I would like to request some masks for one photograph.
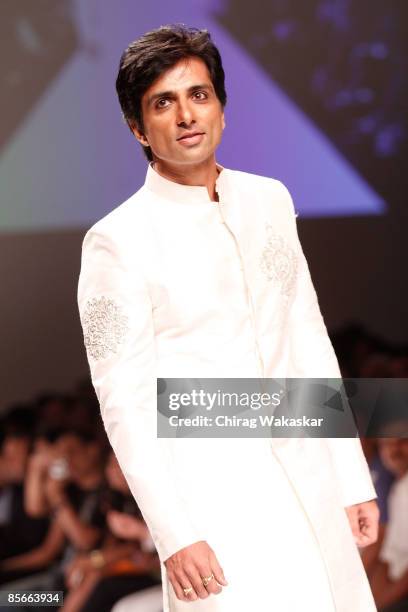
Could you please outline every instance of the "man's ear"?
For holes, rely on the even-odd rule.
[[[139,126],[135,123],[131,123],[131,129],[134,135],[139,142],[144,146],[149,146],[149,143],[144,133],[140,130]]]
[[[225,115],[223,111],[222,116],[222,129],[225,129],[226,125],[225,120]]]

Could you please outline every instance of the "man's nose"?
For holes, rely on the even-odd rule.
[[[177,111],[177,121],[178,125],[182,124],[189,125],[194,121],[194,117],[193,110],[190,105],[188,101],[179,101]]]

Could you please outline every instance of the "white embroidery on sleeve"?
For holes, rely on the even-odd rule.
[[[270,281],[274,281],[278,283],[282,295],[288,298],[293,291],[296,280],[298,261],[295,252],[287,242],[284,237],[274,232],[273,228],[268,222],[266,225],[267,239],[261,255],[260,267],[262,271]]]
[[[119,345],[123,343],[126,335],[129,329],[128,324],[128,317],[124,315],[120,305],[113,300],[105,296],[97,297],[88,300],[82,317],[82,324],[84,335],[84,342],[89,356],[96,360],[102,359],[113,353],[116,353]]]

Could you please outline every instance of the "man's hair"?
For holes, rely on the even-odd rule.
[[[183,58],[196,57],[202,60],[207,66],[215,92],[222,106],[225,107],[227,99],[225,88],[225,76],[219,51],[212,41],[209,33],[206,29],[190,28],[182,24],[162,26],[145,34],[130,44],[121,56],[116,83],[116,88],[123,116],[131,131],[135,125],[142,133],[144,129],[141,101],[143,95],[156,79]],[[149,161],[154,160],[150,147],[143,146],[144,153]]]

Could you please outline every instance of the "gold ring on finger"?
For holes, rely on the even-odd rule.
[[[193,587],[189,587],[187,588],[183,588],[184,595],[187,596],[193,591]]]
[[[202,578],[202,582],[205,587],[207,587],[207,586],[212,579],[214,578],[214,574],[212,573],[210,576]]]

